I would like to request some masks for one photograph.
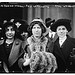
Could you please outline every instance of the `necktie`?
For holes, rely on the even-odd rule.
[[[53,34],[51,34],[51,40],[53,40]]]

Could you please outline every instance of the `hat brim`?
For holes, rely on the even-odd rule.
[[[51,20],[46,22],[46,26],[48,27],[52,25],[53,24],[50,24],[55,22],[55,18],[54,20]]]
[[[61,19],[57,20],[51,27],[51,30],[55,32],[56,32],[57,27],[60,26],[65,26],[69,33],[71,30],[71,25],[70,24],[71,20],[65,19]]]
[[[17,29],[17,26],[12,22],[5,22],[7,23],[3,24],[3,29],[6,30],[4,29],[8,27],[11,26],[15,29]]]
[[[31,22],[31,23],[28,28],[28,30],[27,28],[28,32],[31,32],[32,28],[36,23],[37,22],[41,23],[41,24],[43,28],[43,33],[47,32],[46,31],[46,29],[43,23],[39,21],[35,21]]]

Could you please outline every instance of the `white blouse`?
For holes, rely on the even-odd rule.
[[[60,47],[61,47],[63,43],[64,43],[67,38],[67,36],[63,37],[65,38],[59,38],[59,43]]]

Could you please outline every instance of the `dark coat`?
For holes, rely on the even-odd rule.
[[[60,47],[59,43],[59,39],[56,40],[54,44],[53,53],[55,56],[57,61],[58,69],[56,71],[57,73],[61,73],[59,72],[63,73],[64,72],[65,73],[68,69],[70,73],[71,72],[75,72],[75,67],[73,67],[75,64],[75,63],[73,64],[71,60],[71,57],[70,56],[73,49],[74,47],[75,49],[75,39],[68,36],[67,38],[61,47]],[[74,61],[75,61],[75,60],[74,59]],[[73,69],[74,69],[74,70],[73,71]]]
[[[3,41],[3,44],[0,45],[0,56],[2,61],[6,63],[4,64],[6,64],[9,71],[10,72],[18,72],[16,73],[21,72],[21,70],[18,65],[18,61],[21,56],[22,58],[22,56],[24,52],[21,46],[22,45],[22,41],[18,39],[16,39],[13,43],[10,54],[9,53],[9,57],[7,57],[7,55],[5,51],[5,46]]]
[[[56,33],[54,37],[54,38],[51,39],[48,34],[46,37],[48,38],[47,49],[48,47],[47,51],[49,52],[53,52],[53,49],[54,43],[58,37]]]

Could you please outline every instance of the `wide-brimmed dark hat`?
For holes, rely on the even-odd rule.
[[[66,19],[59,19],[51,26],[51,30],[55,32],[56,32],[57,27],[60,26],[65,26],[67,28],[68,32],[71,31],[71,23],[70,25],[71,21],[72,20]]]
[[[52,25],[55,21],[55,19],[52,20],[51,18],[47,18],[46,17],[45,22],[46,27],[48,27]]]
[[[19,19],[15,19],[17,20],[14,20],[14,22],[18,29],[20,33],[25,32],[27,32],[27,29],[29,25],[28,24],[26,20]]]
[[[41,25],[43,28],[42,32],[43,31],[44,34],[46,32],[46,28],[45,24],[42,19],[38,18],[36,18],[32,20],[28,28],[28,31],[31,32],[33,26],[38,23],[41,23]]]

